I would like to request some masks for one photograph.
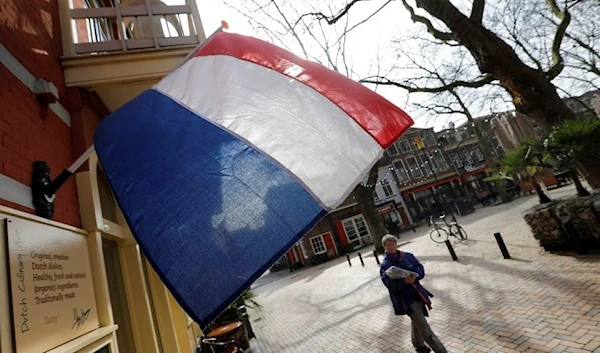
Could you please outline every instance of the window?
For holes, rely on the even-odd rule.
[[[442,170],[446,170],[449,168],[447,163],[441,151],[440,150],[436,150],[438,151],[434,152],[434,157],[435,165],[438,169]]]
[[[437,146],[437,144],[434,136],[432,135],[434,134],[427,134],[424,140],[424,143],[426,147],[433,147]]]
[[[453,163],[456,168],[460,168],[464,166],[463,165],[462,161],[459,156],[456,152],[451,152],[450,155],[451,162]]]
[[[466,164],[473,164],[474,162],[471,155],[472,155],[472,151],[466,150],[466,149],[461,151],[462,157]]]
[[[399,141],[398,140],[400,148],[403,153],[406,153],[412,151],[412,148],[410,144],[407,140],[404,139]]]
[[[386,197],[389,197],[394,196],[395,193],[394,192],[389,181],[390,180],[385,179],[381,181],[381,186]]]
[[[406,162],[409,170],[410,170],[411,174],[414,178],[419,178],[423,176],[423,173],[420,168],[416,158],[413,156],[409,156],[406,158]]]
[[[403,160],[397,160],[392,163],[397,176],[398,176],[399,181],[402,182],[410,181],[410,177],[406,168],[405,167]]]
[[[394,156],[399,154],[399,152],[396,146],[396,142],[388,147],[386,153],[387,151],[388,156]]]
[[[344,220],[342,222],[348,241],[356,247],[358,247],[372,243],[372,241],[369,230],[364,219],[362,215],[358,215]]]
[[[484,157],[481,151],[479,146],[475,146],[473,149],[473,152],[477,161],[482,162],[480,161],[484,161]]]
[[[310,238],[310,242],[312,247],[313,253],[314,254],[316,255],[321,254],[326,252],[326,250],[325,243],[323,239],[323,235],[319,235],[314,237]]]
[[[429,166],[429,161],[428,156],[426,152],[423,152],[419,153],[419,158],[424,171],[425,171],[427,175],[432,175],[432,168],[435,168],[435,166]]]

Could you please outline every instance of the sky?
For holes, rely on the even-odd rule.
[[[398,61],[398,50],[415,53],[416,60],[428,60],[427,55],[433,56],[433,60],[441,58],[447,62],[449,57],[439,51],[432,54],[414,46],[416,42],[402,37],[414,32],[424,34],[423,26],[412,22],[408,13],[399,1],[392,1],[385,9],[352,32],[346,52],[355,72],[353,79],[363,78],[377,73],[377,66],[380,62],[382,67],[399,67],[400,76],[414,73],[407,69],[404,63]],[[424,114],[424,110],[415,108],[414,102],[425,104],[433,98],[429,94],[410,94],[401,89],[387,86],[374,87],[368,86],[408,113],[415,121],[415,127],[434,127],[437,131],[447,127],[450,120],[458,125],[467,120],[461,115],[446,115]],[[223,0],[196,0],[206,37],[219,27],[221,20],[226,20],[229,24],[229,32],[253,36],[259,36],[248,22],[247,18],[225,4]],[[470,106],[474,115],[485,115],[514,108],[503,91],[496,95],[498,101],[488,104],[492,99],[478,93],[466,93],[480,96],[480,102]],[[363,19],[383,4],[384,0],[363,1],[354,6],[349,13],[352,21],[357,22]],[[287,0],[301,13],[311,12],[311,8],[306,8],[308,0]],[[319,0],[318,10],[324,10],[329,2],[334,2],[334,10],[338,10],[345,1]],[[285,44],[293,52],[301,56],[302,52],[292,38],[286,37]],[[224,0],[236,4],[249,4],[250,0]],[[330,31],[326,36],[336,36],[331,27],[325,25],[325,31]],[[272,29],[276,29],[277,24],[260,21]],[[323,52],[314,44],[309,48],[316,52]],[[162,0],[167,3],[186,0]],[[479,73],[470,73],[469,78],[476,77]],[[401,38],[403,39],[393,45],[392,41]],[[263,5],[268,0],[258,0]],[[427,86],[439,86],[437,82]],[[277,4],[286,4],[283,0]],[[462,4],[460,0],[455,4]],[[323,61],[325,57],[319,57]],[[382,72],[383,77],[387,74]]]
[[[389,5],[386,10],[379,13],[373,19],[358,27],[351,40],[361,43],[359,48],[350,51],[352,65],[361,73],[373,72],[378,56],[383,56],[382,52],[386,51],[386,46],[393,38],[395,34],[412,24],[408,15],[399,3]],[[221,0],[196,0],[206,36],[210,35],[220,24],[220,20],[226,20],[230,26],[228,31],[251,36],[257,34],[245,17],[229,7]],[[416,112],[411,112],[407,102],[407,93],[399,89],[380,86],[375,90],[380,94],[404,110],[415,119],[415,126],[424,127],[435,126],[439,130],[446,126],[447,122],[443,120],[432,121],[423,117],[418,117]],[[352,10],[359,14],[364,17],[364,11],[373,12],[380,4],[372,4],[366,2],[362,9],[358,6]],[[299,48],[295,48],[294,53],[301,55]],[[303,1],[298,1],[299,5]]]

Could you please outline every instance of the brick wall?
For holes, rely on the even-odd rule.
[[[36,160],[46,160],[51,168],[51,176],[55,177],[74,160],[71,130],[63,121],[50,110],[45,111],[30,90],[0,63],[0,122],[0,173],[29,186],[31,182],[32,162]],[[32,75],[50,80],[60,91],[62,105],[67,107],[63,73],[58,56],[62,53],[57,0],[5,0],[0,3],[0,41]],[[57,194],[54,220],[76,226],[81,226],[75,180],[73,178],[63,185]],[[0,204],[33,213],[33,210],[21,207],[0,199]]]
[[[62,54],[62,43],[57,0],[2,0],[0,4],[0,41],[35,77],[42,78],[52,82],[59,90],[62,99],[65,94],[64,78],[59,58]]]

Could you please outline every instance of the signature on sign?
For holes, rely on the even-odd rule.
[[[91,311],[91,309],[83,310],[84,309],[79,310],[79,312],[77,308],[73,308],[74,318],[72,329],[78,328],[82,326],[88,318]]]

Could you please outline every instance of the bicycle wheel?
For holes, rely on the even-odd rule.
[[[434,242],[438,243],[442,243],[448,239],[449,235],[449,234],[445,229],[439,228],[435,228],[430,232],[430,237]]]
[[[459,225],[452,225],[450,228],[451,233],[455,236],[458,240],[463,241],[467,239],[467,234],[465,230]]]

